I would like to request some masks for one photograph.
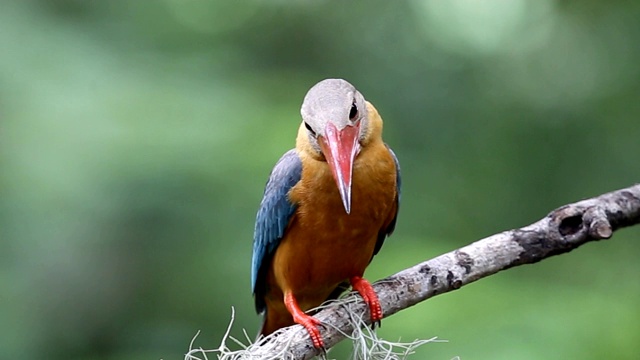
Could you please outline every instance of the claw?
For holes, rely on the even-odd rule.
[[[304,313],[300,308],[297,301],[291,292],[285,292],[284,301],[286,307],[293,317],[294,322],[303,326],[307,331],[315,348],[320,349],[324,349],[324,343],[322,339],[321,334],[317,326],[321,324],[320,320],[317,319]]]
[[[361,277],[356,276],[351,278],[350,281],[353,288],[355,290],[361,295],[364,301],[369,307],[372,322],[372,326],[375,328],[376,324],[380,326],[380,322],[383,317],[382,309],[378,298],[371,284],[365,279]]]

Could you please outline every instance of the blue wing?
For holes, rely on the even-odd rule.
[[[288,195],[290,189],[300,181],[302,172],[302,163],[296,151],[292,149],[283,155],[277,163],[271,173],[265,189],[264,195],[257,214],[254,233],[251,279],[252,289],[255,299],[256,312],[261,313],[265,308],[264,297],[266,293],[266,278],[268,267],[274,252],[278,246],[295,211],[296,205],[289,202]]]
[[[395,154],[389,146],[385,144],[393,159],[395,164],[396,172],[396,212],[392,220],[388,226],[384,229],[379,232],[377,241],[376,245],[374,249],[374,256],[378,253],[383,244],[386,237],[392,234],[395,228],[400,202],[401,194],[401,178],[400,167],[399,162]]]

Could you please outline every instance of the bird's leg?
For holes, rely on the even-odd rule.
[[[320,332],[317,327],[321,322],[317,319],[304,313],[300,308],[297,301],[291,291],[287,291],[284,295],[284,302],[286,307],[292,316],[295,323],[302,325],[307,330],[315,348],[322,349],[324,345]]]
[[[371,284],[365,279],[359,276],[355,276],[350,279],[351,284],[353,289],[357,291],[363,298],[364,302],[369,306],[371,317],[372,325],[380,324],[380,320],[382,319],[383,315],[382,309],[378,298]]]

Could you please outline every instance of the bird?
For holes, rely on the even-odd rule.
[[[383,316],[381,305],[373,287],[363,276],[366,268],[395,228],[401,192],[400,166],[396,155],[382,140],[383,121],[375,107],[350,83],[342,79],[325,79],[312,86],[305,96],[300,110],[302,121],[298,129],[295,148],[286,152],[271,171],[256,217],[251,268],[251,283],[257,314],[264,314],[263,324],[258,335],[266,336],[281,328],[300,323],[307,331],[314,347],[322,349],[325,345],[318,327],[322,322],[306,313],[329,299],[335,299],[350,286],[358,292],[368,306],[373,324],[379,323]]]

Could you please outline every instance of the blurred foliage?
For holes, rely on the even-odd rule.
[[[559,205],[633,184],[640,178],[640,46],[640,3],[625,1],[494,0],[412,1],[142,1],[18,0],[3,2],[0,14],[0,219],[1,259],[0,359],[180,359],[197,330],[203,330],[196,346],[216,348],[228,322],[232,305],[237,311],[234,335],[241,338],[243,327],[253,336],[261,321],[254,313],[249,283],[253,220],[269,170],[281,154],[293,146],[302,98],[312,84],[326,77],[345,77],[376,105],[385,120],[385,139],[395,150],[403,165],[403,202],[396,232],[367,272],[370,280],[382,277],[495,232],[531,223]],[[380,334],[391,340],[438,337],[449,342],[425,345],[415,358],[450,359],[635,358],[640,351],[640,266],[638,260],[640,227],[617,232],[614,238],[532,266],[513,269],[450,294],[440,296],[385,320]],[[333,354],[343,358],[349,345],[343,345]]]

